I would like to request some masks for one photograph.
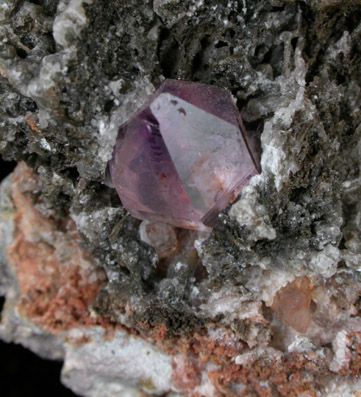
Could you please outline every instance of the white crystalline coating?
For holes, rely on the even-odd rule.
[[[186,265],[180,262],[177,262],[176,266],[175,264],[175,269],[176,271],[180,271],[181,269],[186,267]]]
[[[27,95],[34,99],[40,107],[47,107],[47,102],[43,99],[45,98],[55,106],[58,101],[56,89],[56,82],[59,78],[59,77],[67,72],[67,63],[70,59],[68,55],[52,54],[54,55],[49,55],[43,58],[38,76],[32,79],[27,86]]]
[[[139,233],[141,241],[142,241],[150,245],[151,245],[151,243],[148,237],[148,235],[146,231],[146,227],[149,223],[149,221],[145,220],[143,221],[142,221],[139,227]]]
[[[253,296],[264,301],[267,306],[271,306],[275,295],[280,289],[284,287],[289,283],[293,281],[296,275],[291,272],[287,272],[281,269],[275,268],[271,270],[263,270],[254,266],[253,272],[250,272],[249,277],[245,285],[248,290],[254,294]]]
[[[44,138],[43,137],[40,141],[40,144],[42,148],[48,151],[51,151],[52,149],[50,145],[46,139]]]
[[[21,63],[14,65],[10,62],[6,60],[1,61],[6,75],[10,83],[19,90],[22,95],[32,98],[37,104],[40,110],[39,115],[40,127],[46,127],[48,122],[45,118],[49,115],[45,112],[50,106],[50,110],[58,105],[59,99],[58,100],[57,84],[62,75],[66,74],[67,70],[67,65],[70,59],[73,59],[74,55],[70,52],[65,51],[43,57],[40,65],[37,65],[30,73],[24,73]]]
[[[331,277],[335,274],[337,270],[337,266],[341,258],[340,250],[328,243],[323,250],[315,254],[311,259],[309,266],[311,270],[327,278]]]
[[[261,139],[263,149],[261,162],[262,170],[265,175],[273,174],[276,187],[279,191],[282,185],[287,182],[289,174],[298,170],[298,166],[294,163],[293,159],[287,156],[283,148],[287,135],[292,134],[292,123],[296,112],[301,111],[305,111],[308,115],[309,119],[312,120],[315,114],[315,107],[309,99],[305,95],[305,91],[307,67],[303,58],[301,45],[298,45],[295,51],[295,67],[293,71],[288,71],[286,79],[283,75],[280,87],[282,93],[281,97],[287,99],[284,106],[279,107],[275,109],[274,116],[265,123]],[[280,103],[278,99],[275,103]]]
[[[115,214],[119,213],[119,209],[112,207],[106,207],[99,210],[95,211],[90,214],[86,212],[76,213],[71,212],[71,216],[76,224],[78,230],[82,231],[88,229],[87,226],[100,221],[105,222],[109,219]],[[92,236],[88,235],[86,237],[90,238]],[[98,231],[93,231],[96,232]]]
[[[295,334],[294,339],[294,341],[289,344],[287,348],[288,352],[305,352],[310,351],[315,349],[315,345],[312,343],[310,339],[305,336],[299,335],[300,334]]]
[[[195,299],[199,294],[200,293],[199,289],[195,286],[193,286],[191,292],[191,299]]]
[[[264,206],[257,202],[255,198],[255,190],[253,186],[248,186],[243,190],[241,199],[236,202],[231,208],[229,213],[232,218],[236,219],[241,226],[250,230],[251,232],[248,238],[251,241],[256,241],[262,239],[267,239],[272,240],[276,238],[276,231],[272,226],[268,215]]]
[[[91,4],[94,0],[70,0],[70,3],[63,0],[58,7],[58,11],[62,11],[56,16],[53,27],[53,35],[56,42],[64,47],[69,47],[75,38],[79,37],[81,32],[82,28],[86,25],[87,21],[85,13],[83,6],[84,3]]]
[[[109,88],[110,88],[112,92],[115,97],[119,96],[120,92],[121,89],[125,82],[124,79],[118,79],[120,80],[113,81],[109,83]]]
[[[98,138],[102,143],[99,150],[98,155],[101,160],[106,164],[110,160],[112,156],[112,149],[114,146],[115,141],[118,130],[118,124],[111,120],[110,122],[104,119],[100,119],[98,124],[99,138]]]
[[[145,391],[157,394],[161,394],[168,391],[172,372],[171,357],[160,351],[153,345],[138,337],[132,336],[123,331],[116,331],[113,339],[107,341],[103,339],[102,328],[94,328],[86,331],[86,335],[91,338],[90,342],[78,346],[66,345],[65,363],[62,372],[62,380],[67,386],[80,395],[109,397],[114,396],[113,392],[119,392],[126,384],[129,389],[141,387]],[[106,386],[101,393],[101,385]]]
[[[282,355],[283,354],[279,351],[271,347],[264,347],[266,348],[260,347],[262,348],[256,348],[245,353],[240,355],[236,356],[234,360],[236,364],[241,365],[247,365],[251,364],[256,360],[262,357],[266,357],[269,360],[277,360],[281,359]]]
[[[117,101],[118,101],[122,104],[115,108],[110,117],[100,119],[97,123],[98,133],[97,137],[99,141],[99,146],[97,156],[104,165],[104,170],[107,164],[107,163],[112,157],[114,146],[118,132],[119,126],[126,122],[138,108],[140,103],[144,103],[147,99],[154,91],[154,87],[151,83],[148,78],[144,78],[133,82],[134,90],[125,96],[120,95],[119,90],[123,81],[121,80],[108,84],[110,89],[118,99],[114,100],[115,106]]]
[[[208,235],[204,237],[201,237],[195,240],[194,244],[194,248],[196,249],[199,256],[200,257],[202,257],[202,243],[210,236]]]
[[[219,314],[228,314],[231,318],[241,320],[249,318],[262,320],[263,318],[261,306],[262,305],[260,301],[242,301],[243,297],[239,294],[234,293],[225,294],[218,296],[213,295],[207,304],[201,306],[202,311],[212,316],[215,316]]]
[[[348,345],[349,339],[348,341],[347,331],[344,330],[339,332],[333,342],[334,357],[330,365],[330,370],[337,373],[339,371],[344,367],[346,367],[350,359],[350,351],[347,345]]]

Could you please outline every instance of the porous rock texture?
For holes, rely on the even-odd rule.
[[[0,152],[4,159],[20,161],[16,171],[2,183],[0,198],[0,294],[7,296],[0,324],[0,338],[22,344],[44,357],[64,360],[62,382],[80,395],[97,397],[159,395],[216,396],[361,396],[361,299],[361,172],[361,2],[348,0],[193,0],[3,0],[0,5],[0,126]],[[166,77],[217,85],[230,90],[238,104],[247,130],[260,138],[262,172],[220,216],[211,235],[143,223],[125,213],[106,172],[117,130]]]

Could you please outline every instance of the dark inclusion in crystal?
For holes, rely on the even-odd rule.
[[[110,175],[124,207],[136,218],[167,223],[178,227],[202,230],[210,230],[216,219],[217,213],[236,197],[252,176],[258,173],[258,166],[254,154],[247,141],[238,110],[234,104],[230,95],[226,90],[213,86],[177,80],[165,80],[162,84],[143,106],[124,124],[120,127],[112,158],[109,164]]]

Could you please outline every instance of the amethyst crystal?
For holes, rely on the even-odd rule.
[[[240,117],[230,95],[226,90],[216,87],[197,83],[174,80],[166,80],[141,108],[133,115],[131,119],[120,127],[112,158],[109,164],[110,175],[124,207],[136,218],[171,224],[179,227],[202,230],[210,230],[215,221],[217,213],[236,197],[252,176],[257,173],[257,165],[248,145],[245,133],[241,128]]]

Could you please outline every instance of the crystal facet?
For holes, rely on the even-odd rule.
[[[113,183],[124,206],[134,217],[155,222],[163,222],[179,227],[202,230],[210,230],[219,211],[235,198],[253,175],[257,173],[257,164],[241,125],[241,119],[229,93],[225,90],[214,86],[176,80],[165,80],[159,88],[128,122],[120,126],[112,158],[109,163],[109,170]]]

